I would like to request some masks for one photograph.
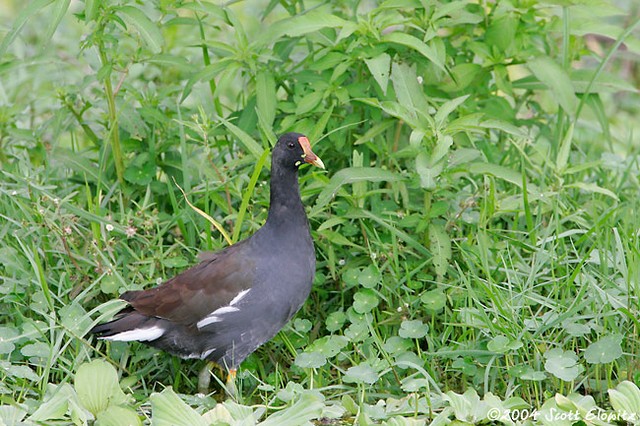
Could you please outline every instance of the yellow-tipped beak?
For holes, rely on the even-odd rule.
[[[322,169],[325,169],[324,163],[322,161],[317,155],[312,152],[309,140],[305,137],[300,137],[298,140],[302,148],[305,155],[303,159],[304,161]]]

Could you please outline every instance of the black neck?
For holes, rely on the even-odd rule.
[[[301,222],[306,226],[308,226],[304,209],[300,196],[297,170],[272,167],[272,171],[270,189],[270,203],[268,216],[266,224],[272,226],[292,226]]]

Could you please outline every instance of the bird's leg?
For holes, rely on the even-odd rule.
[[[198,375],[198,391],[203,394],[208,394],[210,385],[212,372],[211,371],[215,364],[211,362],[207,362],[204,366],[200,371]]]
[[[232,399],[237,401],[238,394],[238,390],[236,384],[236,377],[237,369],[229,369],[226,382],[225,389],[227,393]]]

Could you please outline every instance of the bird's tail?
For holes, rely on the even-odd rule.
[[[96,326],[91,329],[90,333],[98,335],[98,338],[116,341],[152,341],[157,339],[165,333],[166,329],[160,325],[160,319],[143,315],[135,311],[131,308],[127,308],[121,312],[113,320]]]

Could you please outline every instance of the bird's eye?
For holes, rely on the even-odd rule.
[[[289,142],[288,145],[289,148],[293,148],[295,147],[295,143],[293,142]]]

